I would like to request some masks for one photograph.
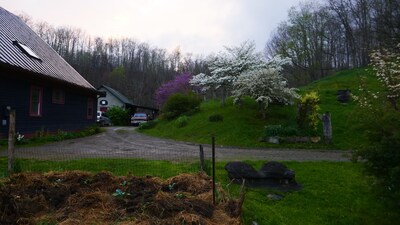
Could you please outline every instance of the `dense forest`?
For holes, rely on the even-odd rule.
[[[280,24],[272,35],[266,45],[265,50],[266,54],[272,56],[276,54],[280,54],[291,58],[296,66],[295,76],[290,78],[293,84],[300,85],[318,79],[330,73],[334,70],[338,70],[365,66],[370,63],[370,54],[372,50],[383,48],[392,48],[400,42],[400,0],[327,0],[302,3],[296,7],[292,7],[288,13],[288,19]]]
[[[293,60],[294,65],[286,76],[292,86],[302,85],[325,76],[336,70],[365,66],[369,64],[369,54],[374,49],[393,46],[400,42],[400,0],[327,0],[302,3],[288,10],[288,19],[279,25],[266,43],[264,54],[270,59],[277,54],[289,57]],[[182,53],[178,47],[172,52],[152,46],[144,42],[139,42],[133,38],[113,39],[106,39],[99,37],[91,37],[78,28],[64,27],[55,27],[45,22],[38,22],[31,19],[27,16],[20,17],[30,26],[69,63],[95,87],[105,84],[118,90],[139,105],[155,106],[154,99],[155,90],[162,84],[173,79],[179,73],[190,73],[194,75],[201,73],[209,74],[206,58],[196,57],[189,53]]]
[[[111,38],[106,40],[100,37],[92,37],[88,35],[83,31],[77,28],[65,27],[55,27],[45,22],[36,22],[26,15],[19,15],[23,20],[43,39],[96,88],[103,84],[108,85],[124,94],[136,104],[146,106],[155,106],[154,97],[155,90],[162,84],[172,79],[178,74],[185,72],[195,74],[206,71],[206,66],[202,58],[191,54],[183,54],[178,46],[171,54],[164,49],[153,47],[144,42],[140,42],[132,38],[115,39]]]

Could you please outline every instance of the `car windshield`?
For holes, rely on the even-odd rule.
[[[136,113],[138,114],[134,114],[134,117],[146,117],[146,114],[140,113]]]

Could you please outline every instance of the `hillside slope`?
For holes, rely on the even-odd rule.
[[[296,127],[296,106],[285,106],[273,105],[269,107],[266,119],[262,119],[259,113],[257,103],[250,99],[245,99],[241,106],[235,105],[229,99],[225,107],[221,107],[218,101],[214,100],[203,102],[198,113],[190,116],[187,125],[180,127],[177,120],[171,121],[160,120],[156,127],[148,130],[143,130],[144,133],[155,136],[199,143],[210,143],[211,135],[214,134],[218,145],[246,147],[266,147],[289,148],[350,149],[356,149],[363,141],[362,131],[358,127],[357,120],[357,106],[355,102],[343,103],[337,101],[337,90],[349,89],[356,96],[359,92],[359,85],[361,81],[361,77],[366,77],[365,82],[373,89],[379,89],[379,83],[372,75],[371,70],[367,69],[353,69],[339,72],[335,74],[314,82],[304,87],[300,88],[299,93],[305,93],[311,91],[317,91],[320,97],[320,105],[321,109],[320,113],[330,112],[332,116],[333,136],[333,145],[317,144],[271,144],[259,141],[263,135],[263,130],[266,125],[275,125],[279,124],[283,126]],[[217,114],[223,116],[223,121],[215,122],[210,122],[209,117]]]

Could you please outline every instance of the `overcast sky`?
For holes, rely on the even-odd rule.
[[[182,52],[204,55],[221,51],[224,46],[235,46],[246,40],[254,40],[258,50],[262,50],[271,33],[279,24],[287,18],[288,9],[299,4],[300,0],[0,0],[1,7],[16,14],[26,13],[35,21],[45,21],[55,26],[69,26],[81,29],[91,36],[99,36],[104,38],[113,37],[130,37],[140,41],[149,43],[150,45],[171,50],[179,46]]]

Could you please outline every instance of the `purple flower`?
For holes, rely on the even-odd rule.
[[[155,98],[156,104],[160,107],[164,104],[170,95],[177,93],[187,93],[191,91],[191,87],[189,83],[189,82],[192,78],[192,75],[188,73],[184,73],[179,75],[178,75],[172,80],[166,83],[165,83],[158,88],[155,93]]]

